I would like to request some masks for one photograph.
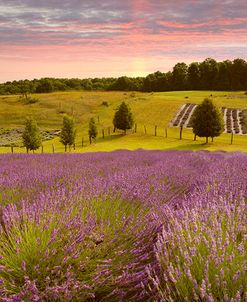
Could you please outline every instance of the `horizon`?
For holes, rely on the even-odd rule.
[[[156,72],[166,73],[168,72],[172,72],[172,67],[171,69],[164,71],[160,70],[156,70],[146,74],[140,75],[135,75],[121,74],[114,76],[104,76],[106,75],[101,76],[97,76],[93,77],[94,76],[84,77],[61,77],[49,76],[45,76],[38,78],[23,78],[11,80],[3,81],[5,82],[0,81],[0,84],[4,84],[8,82],[19,81],[24,81],[26,80],[31,81],[38,80],[38,81],[44,78],[55,79],[77,79],[81,80],[88,79],[93,79],[97,78],[101,79],[106,78],[113,78],[118,79],[116,78],[122,77],[137,78],[137,77],[144,78],[148,76],[150,74],[152,74]],[[188,67],[190,63],[195,63],[195,61],[193,61],[186,63]],[[200,63],[209,58],[206,58],[196,63]],[[244,59],[242,58],[233,58],[233,60],[238,59]],[[210,59],[214,59],[215,61],[215,57]],[[182,63],[180,62],[175,62],[178,63]],[[227,58],[224,60],[228,60]],[[217,61],[218,63],[221,61]]]
[[[83,1],[75,0],[71,1],[63,0],[43,1],[39,3],[34,0],[11,0],[6,3],[0,0],[0,22],[1,26],[0,51],[0,62],[1,66],[0,83],[16,80],[48,78],[101,78],[125,76],[132,77],[145,76],[156,71],[167,72],[178,62],[190,63],[196,61],[200,62],[209,57],[213,58],[218,61],[231,60],[238,58],[247,59],[247,18],[245,14],[247,7],[246,1],[242,0],[233,1],[229,0],[209,1],[179,0],[175,2],[170,0],[165,3],[160,0],[132,0],[117,2],[110,0],[102,2],[98,0],[92,1],[87,0]]]

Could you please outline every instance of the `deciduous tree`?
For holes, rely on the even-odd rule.
[[[193,114],[192,119],[192,123],[193,131],[196,136],[202,137],[206,137],[206,143],[208,143],[208,137],[213,137],[211,138],[218,136],[223,132],[224,128],[224,124],[223,117],[221,112],[213,103],[211,99],[206,99],[199,105],[198,105]]]

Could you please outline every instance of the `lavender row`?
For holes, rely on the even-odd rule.
[[[246,238],[247,154],[218,152],[214,153],[201,152],[157,151],[118,151],[114,153],[38,155],[1,155],[0,160],[0,189],[1,195],[0,236],[0,297],[2,301],[180,301],[245,301],[246,246],[244,242]]]
[[[222,109],[222,113],[224,116],[225,128],[225,132],[228,133],[242,134],[245,135],[247,134],[247,128],[245,120],[245,114],[246,110],[244,110],[233,108],[227,108],[223,107]],[[182,126],[190,128],[192,127],[192,119],[193,113],[195,109],[198,106],[195,104],[189,104],[189,103],[182,107],[182,108],[172,124],[172,126],[177,127]]]
[[[247,134],[247,130],[244,119],[244,110],[229,108],[223,108],[224,112],[225,120],[225,132],[229,133],[242,134]]]

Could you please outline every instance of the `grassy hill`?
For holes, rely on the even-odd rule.
[[[234,144],[230,146],[230,134],[223,134],[220,138],[215,138],[215,142],[207,145],[203,145],[204,139],[200,139],[194,143],[193,138],[192,130],[184,130],[183,135],[183,140],[179,140],[179,128],[168,129],[168,138],[164,138],[164,129],[167,127],[181,105],[188,102],[193,103],[199,103],[206,97],[212,96],[216,104],[220,107],[247,108],[247,96],[242,92],[229,92],[191,91],[152,93],[126,92],[100,92],[96,91],[88,92],[71,91],[48,94],[44,94],[32,95],[36,102],[32,104],[28,104],[17,96],[0,96],[0,128],[19,128],[23,127],[25,117],[32,115],[37,121],[40,128],[45,130],[60,129],[62,124],[62,118],[64,113],[73,114],[76,121],[78,131],[76,145],[76,152],[84,152],[109,151],[117,149],[128,149],[132,150],[140,148],[151,149],[186,149],[199,150],[199,149],[232,151],[234,150],[247,151],[247,137],[234,135]],[[129,104],[133,112],[137,126],[137,133],[130,132],[127,136],[123,136],[120,132],[112,135],[112,120],[116,107],[124,100]],[[99,137],[96,144],[89,145],[87,135],[89,117],[95,117],[99,133]],[[55,152],[63,151],[63,146],[59,143],[59,139],[57,138],[44,142],[44,152],[52,152],[52,144],[54,144]],[[0,152],[10,152],[10,147],[1,147]],[[23,152],[26,150],[19,148],[15,148],[15,152]],[[157,137],[154,136],[154,126],[157,125]],[[101,129],[105,129],[105,139],[102,138]],[[82,136],[84,139],[84,148],[81,147]],[[111,127],[111,136],[108,135],[108,127]],[[144,134],[144,126],[146,126],[147,134]],[[103,102],[107,102],[108,106],[101,105]]]

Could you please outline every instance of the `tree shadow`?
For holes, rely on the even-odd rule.
[[[206,150],[205,147],[205,146],[209,146],[209,144],[204,143],[202,144],[185,144],[176,146],[173,148],[168,149],[170,150],[174,150],[172,149],[179,150],[191,150],[193,151]]]
[[[106,135],[104,138],[102,137],[96,139],[96,144],[99,143],[103,143],[109,141],[114,141],[119,139],[125,136],[124,134],[114,134],[112,135]]]

